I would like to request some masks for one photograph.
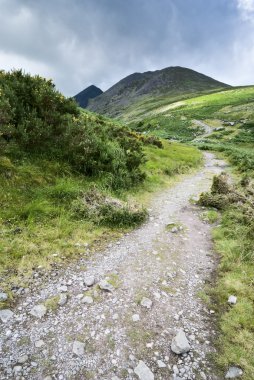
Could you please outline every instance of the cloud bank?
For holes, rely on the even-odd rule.
[[[105,90],[125,76],[134,72],[160,69],[165,67],[178,65],[191,68],[230,84],[239,85],[254,83],[254,0],[96,0],[36,0],[0,0],[0,68],[7,70],[14,68],[22,68],[27,72],[52,78],[60,90],[67,95],[73,95],[92,83]]]

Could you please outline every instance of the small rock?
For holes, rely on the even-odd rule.
[[[6,301],[8,299],[8,295],[5,293],[0,293],[0,301]]]
[[[13,316],[13,312],[11,310],[7,309],[2,309],[4,310],[0,310],[0,318],[3,323],[5,323],[9,321]]]
[[[166,365],[162,360],[158,360],[157,363],[159,368],[165,368],[166,366]]]
[[[61,293],[59,297],[58,305],[60,306],[64,306],[67,302],[68,298],[67,294]]]
[[[150,369],[149,369],[143,361],[139,361],[139,364],[135,367],[134,371],[137,376],[138,376],[140,380],[154,380],[154,376]]]
[[[63,285],[58,288],[59,292],[63,292],[64,293],[68,291],[68,287],[65,285]]]
[[[243,373],[242,369],[238,367],[232,366],[232,368],[231,366],[226,374],[225,378],[228,379],[232,379],[240,377],[244,374]]]
[[[35,346],[36,348],[40,348],[45,344],[43,340],[39,340],[35,342]]]
[[[171,345],[171,349],[174,353],[179,354],[181,354],[186,353],[190,351],[190,346],[185,334],[183,330],[181,329],[180,329],[176,336],[173,339]]]
[[[94,285],[95,281],[95,277],[92,275],[86,275],[84,278],[84,284],[89,287],[93,285]]]
[[[99,285],[100,289],[111,292],[113,292],[115,288],[114,287],[114,286],[107,281],[105,280],[101,280],[98,285]]]
[[[178,232],[178,228],[177,227],[173,227],[171,230],[171,233],[177,233]]]
[[[72,348],[73,353],[80,357],[84,355],[85,345],[85,344],[79,341],[74,341],[73,346],[73,350]]]
[[[92,304],[93,302],[93,298],[90,296],[86,296],[82,299],[82,303]]]
[[[136,322],[140,320],[140,316],[138,314],[134,314],[132,317],[133,322]]]
[[[148,309],[150,309],[152,305],[152,301],[146,297],[143,297],[141,301],[141,306],[146,307]]]
[[[30,314],[38,318],[42,318],[47,312],[47,308],[42,304],[40,304],[35,306],[31,309]]]
[[[20,373],[22,370],[22,366],[16,366],[13,368],[13,372],[16,374]]]
[[[28,361],[28,355],[23,355],[19,357],[17,362],[19,363],[17,364],[23,364]]]
[[[237,297],[232,295],[230,295],[228,299],[228,303],[232,305],[236,304],[237,300]]]

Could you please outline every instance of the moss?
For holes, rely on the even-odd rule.
[[[59,307],[58,303],[60,299],[60,296],[57,295],[57,296],[52,297],[48,299],[44,302],[45,307],[51,311],[53,312],[57,312],[56,311]]]

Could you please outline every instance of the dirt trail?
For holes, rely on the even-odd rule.
[[[0,322],[0,380],[13,379],[95,379],[100,380],[139,379],[134,370],[140,359],[146,364],[154,375],[154,380],[181,379],[218,379],[210,365],[206,354],[213,352],[213,340],[215,336],[213,312],[207,309],[197,295],[211,279],[211,275],[216,265],[216,259],[213,254],[210,232],[211,227],[199,217],[202,210],[188,201],[193,197],[197,197],[201,192],[209,189],[213,175],[221,172],[224,168],[224,162],[215,159],[211,153],[205,153],[205,165],[198,173],[187,176],[173,187],[157,196],[151,205],[149,221],[138,229],[126,235],[116,243],[109,245],[106,251],[94,254],[90,260],[82,259],[63,272],[52,273],[49,278],[37,279],[37,287],[26,290],[27,294],[21,297],[12,318],[4,324]],[[40,319],[30,315],[31,308],[61,293],[68,294],[68,301],[54,311],[48,311],[46,315]],[[171,342],[179,328],[183,328],[191,346],[190,353],[179,356],[173,354],[170,348]],[[106,292],[99,289],[98,282],[107,277],[114,286],[113,292]],[[87,275],[95,275],[95,284],[89,288],[84,285],[84,280]],[[139,303],[145,296],[153,302],[149,309]],[[78,355],[73,352],[73,342],[78,341]],[[50,302],[55,305],[55,298]]]
[[[209,125],[203,122],[204,121],[197,120],[193,120],[194,124],[195,124],[202,127],[203,128],[204,128],[205,133],[200,136],[196,137],[193,141],[202,140],[203,138],[208,136],[213,132],[213,128]]]

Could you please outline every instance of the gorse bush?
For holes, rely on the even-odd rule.
[[[12,141],[18,145],[22,150],[32,152],[44,152],[48,150],[55,153],[59,150],[65,142],[64,139],[71,125],[72,117],[77,116],[79,112],[75,102],[71,99],[67,99],[56,90],[54,85],[51,80],[47,80],[38,76],[33,77],[18,70],[10,73],[0,72],[0,85],[1,97],[0,110],[1,136],[8,142]]]
[[[144,179],[144,174],[139,170],[144,158],[142,150],[143,141],[127,129],[112,122],[102,117],[97,117],[87,113],[81,112],[74,100],[66,98],[56,90],[51,80],[47,80],[38,76],[32,76],[19,70],[10,73],[0,72],[0,147],[5,154],[20,157],[27,155],[40,155],[48,158],[66,161],[71,164],[74,170],[89,176],[97,176],[106,178],[105,184],[109,187],[116,189],[121,188],[127,188]]]

